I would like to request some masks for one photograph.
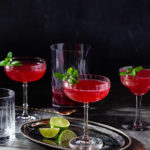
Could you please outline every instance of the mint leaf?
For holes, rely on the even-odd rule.
[[[127,75],[127,72],[120,72],[120,76]]]
[[[61,80],[62,80],[67,77],[66,76],[66,75],[59,73],[55,72],[54,75],[55,77]]]
[[[20,61],[16,61],[18,60],[11,62],[10,66],[21,66],[21,65]]]
[[[143,68],[142,66],[137,66],[139,67],[132,68],[128,67],[127,69],[126,67],[126,72],[120,72],[120,76],[127,75],[136,76],[136,73],[140,72]]]
[[[129,74],[129,75],[134,76],[136,76],[136,71],[133,69]]]
[[[143,68],[142,66],[139,66],[133,69],[137,72],[137,73],[141,71]]]
[[[12,61],[12,58],[10,58],[6,57],[5,60],[6,62],[11,61]]]
[[[69,67],[67,70],[67,74],[68,76],[73,74],[74,70],[72,67]]]
[[[78,75],[78,70],[75,69],[71,67],[69,67],[66,72],[66,74],[63,74],[56,72],[54,74],[55,77],[61,80],[66,80],[71,84],[77,84],[78,83],[78,79],[79,73]]]
[[[127,73],[131,72],[132,70],[133,69],[128,67],[126,70]]]
[[[8,58],[12,58],[12,52],[8,52],[7,56],[5,57]]]
[[[72,84],[74,84],[74,81],[73,80],[69,78],[67,81]]]
[[[63,80],[66,80],[67,78],[66,74],[65,76],[64,74]]]
[[[8,61],[3,60],[1,61],[0,62],[0,66],[6,66],[7,62]]]
[[[78,70],[75,69],[73,72],[73,77],[78,78]]]
[[[13,61],[12,56],[12,52],[8,52],[8,53],[5,59],[1,61],[0,62],[0,66],[21,66],[21,65],[20,61],[14,60],[16,61]]]

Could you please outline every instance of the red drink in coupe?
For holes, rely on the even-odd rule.
[[[73,149],[101,149],[103,145],[103,143],[101,139],[96,137],[89,137],[88,132],[88,104],[91,102],[95,102],[101,100],[107,96],[110,90],[110,80],[107,78],[103,76],[99,75],[86,74],[84,75],[79,75],[79,82],[76,84],[72,84],[67,81],[63,81],[63,85],[64,93],[71,99],[77,102],[84,103],[84,132],[83,136],[72,139],[69,143],[70,148]]]
[[[27,61],[27,62],[25,61],[21,61],[21,66],[14,67],[13,65],[13,67],[9,66],[4,67],[5,72],[7,76],[11,79],[15,81],[22,82],[27,83],[25,82],[30,82],[38,80],[41,78],[42,78],[45,73],[46,69],[46,64],[42,64],[38,62]]]
[[[136,76],[132,76],[128,75],[122,76],[120,77],[122,84],[129,88],[130,91],[134,94],[139,96],[142,95],[146,94],[148,92],[150,88],[150,69],[143,69],[138,73],[137,72]],[[123,71],[125,71],[124,69]]]
[[[150,89],[150,67],[144,67],[140,66],[136,67],[130,66],[126,66],[128,67],[123,67],[119,69],[120,75],[120,79],[123,85],[127,87],[135,96],[136,94],[136,106],[135,119],[133,123],[131,122],[127,122],[122,125],[123,128],[128,129],[139,130],[143,130],[147,128],[148,127],[144,124],[143,123],[141,119],[141,108],[142,96],[146,94]],[[138,70],[140,71],[135,71]],[[132,74],[133,73],[135,74]]]
[[[110,85],[108,85],[108,83],[103,81],[95,80],[84,80],[80,79],[78,84],[74,84],[72,85],[66,81],[67,82],[64,82],[63,86],[65,94],[71,99],[76,101],[79,102],[86,103],[91,102],[95,102],[101,100],[108,95],[110,89]],[[96,89],[95,87],[97,86],[101,86],[101,88]]]
[[[31,82],[36,81],[42,78],[44,75],[46,71],[46,64],[45,60],[37,57],[17,57],[13,58],[13,61],[18,61],[22,64],[19,66],[5,66],[4,69],[5,72],[8,77],[13,80],[18,82],[22,82],[23,84],[23,112],[22,116],[18,116],[17,119],[20,120],[25,120],[29,119],[32,120],[36,119],[37,115],[33,116],[30,116],[28,113],[28,99],[27,92],[28,82]]]

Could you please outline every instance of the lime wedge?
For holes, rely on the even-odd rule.
[[[69,130],[65,130],[63,131],[62,131],[58,138],[58,141],[59,145],[64,146],[69,146],[69,141],[72,139],[77,137],[77,136],[73,131]]]
[[[50,127],[53,128],[60,128],[62,130],[66,129],[70,126],[70,122],[65,118],[61,117],[52,117],[50,120]]]
[[[60,146],[68,148],[69,146],[69,141],[64,141],[59,144]]]
[[[43,137],[48,138],[55,138],[60,130],[59,128],[39,128],[40,133]]]
[[[42,141],[45,143],[46,143],[56,146],[57,144],[57,143],[53,141],[46,138],[45,137]]]

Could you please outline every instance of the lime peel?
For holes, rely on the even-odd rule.
[[[70,140],[77,137],[76,133],[72,132],[74,131],[69,130],[65,130],[61,132],[58,138],[58,141],[59,145],[65,145],[63,144],[64,142],[66,146],[67,141],[69,143]]]

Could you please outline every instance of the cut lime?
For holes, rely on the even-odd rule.
[[[61,144],[63,146],[64,145],[69,145],[69,142],[70,140],[77,137],[77,136],[73,131],[69,130],[65,130],[63,131],[62,131],[58,138],[58,142],[60,146]],[[68,143],[68,144],[67,144],[67,143]]]
[[[57,143],[53,141],[46,138],[45,137],[42,141],[45,143],[46,143],[56,146],[57,144]]]
[[[64,141],[59,144],[59,145],[63,147],[67,147],[68,149],[69,145],[69,141]]]
[[[39,128],[39,130],[42,136],[46,138],[55,138],[60,130],[59,128]]]
[[[70,126],[70,122],[65,118],[61,117],[52,117],[50,120],[50,127],[53,128],[60,128],[62,130],[66,129]]]

